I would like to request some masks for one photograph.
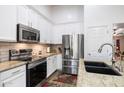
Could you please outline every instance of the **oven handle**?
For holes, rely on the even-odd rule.
[[[43,60],[43,61],[35,63],[36,62],[29,64],[28,65],[28,69],[31,69],[37,66],[46,62],[46,60]]]

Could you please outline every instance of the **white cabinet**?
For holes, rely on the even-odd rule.
[[[54,33],[53,36],[53,43],[56,44],[62,44],[62,33],[58,30],[59,31],[54,30],[53,33]]]
[[[49,56],[47,59],[47,77],[49,77],[52,73],[53,72],[52,69],[53,65],[51,56],[50,58]]]
[[[53,34],[52,29],[52,25],[53,24],[49,23],[47,25],[47,31],[46,38],[46,42],[50,44],[51,43],[53,43]]]
[[[57,70],[57,69],[61,71],[62,69],[62,55],[61,54],[57,55],[51,56],[47,58],[47,77],[48,77]]]
[[[57,55],[57,63],[56,61],[57,65],[57,69],[61,71],[62,71],[62,54],[58,54],[60,55]]]
[[[38,29],[38,14],[34,11],[28,7],[26,6],[17,6],[17,16],[18,14],[17,18],[17,22],[28,26],[31,27],[36,28],[34,29]]]
[[[16,39],[16,25],[17,21],[16,23],[17,10],[16,6],[12,5],[14,6],[8,5],[1,5],[0,8],[0,41],[14,41],[15,43]]]
[[[17,23],[20,23],[28,26],[29,25],[29,21],[27,20],[29,20],[28,13],[28,7],[24,6],[17,6]]]
[[[54,44],[62,44],[62,36],[64,32],[63,33],[64,29],[65,28],[61,28],[63,29],[62,31],[60,26],[54,26],[53,29],[53,40]]]
[[[52,29],[52,24],[48,21],[44,19],[44,18],[39,15],[38,16],[38,28],[40,31],[40,42],[43,43],[51,43],[52,41],[52,31],[51,33]]]
[[[26,66],[24,65],[19,67],[18,67],[5,71],[0,73],[0,86],[5,87],[26,87]]]
[[[55,54],[54,56],[51,56],[47,58],[47,77],[48,77],[53,73],[56,71],[57,67],[57,61],[56,63],[57,58]]]
[[[34,28],[37,29],[38,29],[38,14],[34,11],[32,9],[28,9],[28,13],[29,21],[28,19],[29,23],[29,26]]]
[[[25,84],[25,80],[24,82],[25,78],[24,76],[26,76],[25,73],[26,72],[23,72],[19,74],[14,76],[2,81],[2,86],[5,87],[26,87]]]

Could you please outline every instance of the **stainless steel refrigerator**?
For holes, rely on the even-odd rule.
[[[76,34],[72,35],[63,35],[62,38],[62,58],[63,56],[62,62],[63,60],[62,65],[62,72],[64,73],[71,74],[75,74],[75,76],[78,72],[79,58],[84,58],[84,35],[82,34]]]

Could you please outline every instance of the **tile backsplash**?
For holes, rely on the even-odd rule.
[[[21,49],[33,49],[33,54],[37,55],[39,52],[40,51],[42,51],[42,54],[45,54],[46,52],[46,48],[50,45],[38,44],[33,44],[19,43],[0,43],[0,62],[8,61],[9,59],[9,50],[14,49],[18,49],[16,50]]]

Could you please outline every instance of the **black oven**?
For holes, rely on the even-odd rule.
[[[40,40],[40,31],[31,27],[26,26],[21,24],[17,24],[17,41],[20,42],[39,42]]]
[[[37,85],[43,80],[46,78],[47,72],[47,65],[46,58],[42,59],[41,59],[31,63],[27,64],[27,87],[33,87]]]

